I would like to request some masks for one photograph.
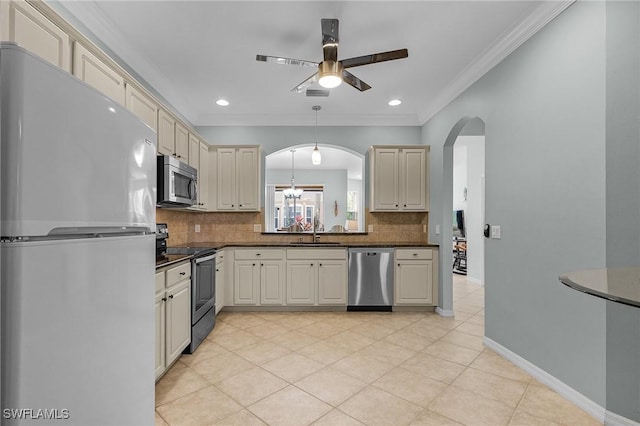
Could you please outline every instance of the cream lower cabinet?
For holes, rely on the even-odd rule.
[[[67,71],[71,71],[71,50],[70,39],[67,33],[30,5],[25,0],[2,0],[0,4],[0,36],[3,41],[13,41],[51,63]]]
[[[287,305],[297,306],[314,305],[347,305],[347,249],[308,249],[287,249]]]
[[[236,249],[234,257],[234,305],[283,305],[285,301],[284,249]]]
[[[395,256],[395,305],[401,305],[414,306],[418,305],[427,306],[431,306],[437,304],[437,284],[437,274],[438,252],[434,249],[403,249],[396,249]]]
[[[190,343],[191,335],[191,263],[187,262],[156,273],[156,296],[155,300],[156,324],[156,363],[155,367],[156,379],[166,371],[180,355],[185,348]]]
[[[215,301],[216,315],[220,312],[224,306],[224,292],[226,283],[225,282],[225,250],[216,252],[215,277]]]

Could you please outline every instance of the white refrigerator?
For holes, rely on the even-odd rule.
[[[10,43],[0,44],[0,237],[0,330],[1,424],[117,425],[151,425],[154,421],[155,316],[154,309],[156,159],[156,133],[123,107],[67,73]]]

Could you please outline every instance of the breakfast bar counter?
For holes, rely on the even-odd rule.
[[[560,276],[560,281],[569,287],[588,294],[616,302],[636,307],[640,307],[640,267],[627,267],[623,268],[614,268],[582,270],[568,273]]]

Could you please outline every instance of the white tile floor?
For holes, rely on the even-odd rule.
[[[156,425],[473,425],[483,426],[506,425],[598,425],[597,421],[483,345],[484,325],[484,288],[454,275],[454,297],[455,319],[446,319],[432,313],[315,313],[220,313],[214,330],[194,355],[184,355],[156,385]]]

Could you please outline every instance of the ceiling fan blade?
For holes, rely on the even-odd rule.
[[[353,75],[349,72],[343,69],[342,75],[343,81],[348,84],[352,86],[362,92],[372,88],[366,83]]]
[[[322,35],[322,42],[324,57],[324,61],[330,61],[337,62],[337,49],[339,42],[339,23],[338,19],[321,19]]]
[[[308,87],[314,83],[318,80],[318,73],[315,73],[315,74],[305,80],[291,90],[292,92],[299,93],[303,92]]]
[[[256,60],[258,61],[276,63],[276,64],[291,65],[310,67],[317,67],[319,63],[304,60],[287,58],[272,56],[260,55],[256,55]]]
[[[345,69],[347,68],[365,65],[375,63],[399,59],[406,58],[408,57],[408,49],[400,49],[398,50],[390,51],[373,54],[357,57],[346,59],[340,61]]]

